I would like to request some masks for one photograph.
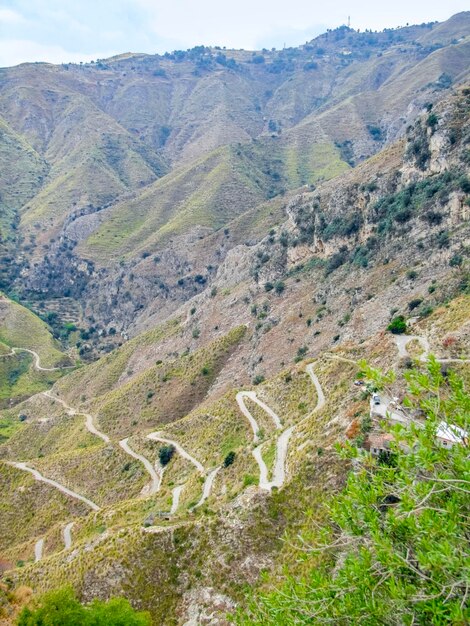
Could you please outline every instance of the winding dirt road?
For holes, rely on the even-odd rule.
[[[414,335],[394,335],[394,339],[400,357],[406,357],[411,356],[407,350],[407,346],[409,342],[414,340],[418,341],[423,349],[423,354],[420,355],[420,361],[426,361],[431,351],[429,343],[425,337]],[[448,358],[436,358],[437,362],[442,363],[470,363],[470,359]]]
[[[119,442],[120,447],[129,455],[138,460],[143,464],[151,478],[151,483],[146,492],[147,495],[152,495],[158,492],[160,488],[162,476],[162,473],[157,471],[148,459],[132,450],[128,444],[128,437]]]
[[[35,562],[39,562],[42,558],[43,552],[44,542],[44,538],[41,538],[36,542],[34,550],[35,560]]]
[[[276,449],[276,456],[272,479],[271,483],[271,487],[281,487],[285,481],[286,471],[286,461],[289,441],[295,426],[291,426],[282,433],[277,440]]]
[[[96,436],[101,438],[105,443],[110,443],[110,438],[104,433],[96,428],[93,421],[93,416],[87,413],[81,412],[68,405],[65,401],[55,396],[48,390],[48,391],[43,392],[43,395],[63,405],[67,411],[69,415],[73,416],[78,415],[83,415],[85,418],[85,424],[88,431],[92,434]]]
[[[313,370],[314,363],[307,364],[306,371],[310,377],[315,387],[317,395],[317,403],[313,411],[314,412],[319,411],[325,404],[325,398],[323,390],[317,377]]]
[[[70,522],[65,526],[63,530],[63,534],[65,549],[70,549],[72,545],[72,541],[71,530],[74,524],[74,522]]]
[[[161,437],[158,432],[154,432],[147,435],[147,438],[153,441],[155,441],[168,444],[173,446],[180,456],[191,462],[198,470],[200,472],[204,474],[205,472],[203,465],[198,461],[194,457],[184,450],[181,445],[174,441],[173,440]]]
[[[210,495],[216,475],[221,470],[221,465],[216,468],[208,473],[204,483],[202,495],[200,499],[194,508],[198,508],[207,500]]]
[[[172,515],[176,514],[179,504],[180,496],[182,491],[184,487],[184,485],[180,485],[172,489],[172,505],[170,510],[170,514]]]
[[[252,428],[254,435],[253,440],[255,443],[259,441],[259,427],[257,422],[245,404],[245,398],[248,398],[260,406],[272,419],[277,430],[282,428],[281,420],[273,410],[265,403],[258,398],[255,392],[251,391],[242,391],[236,394],[236,400],[241,411],[248,420]]]
[[[270,491],[274,487],[280,488],[284,483],[286,478],[286,464],[289,440],[296,426],[291,426],[281,433],[276,442],[276,454],[274,466],[272,474],[272,480],[269,480],[269,472],[262,456],[262,449],[264,444],[257,446],[252,453],[259,467],[260,474],[259,479],[259,488],[265,490]],[[260,406],[272,417],[277,429],[281,427],[281,419],[263,402],[259,401],[254,392],[240,392],[237,396],[237,402],[242,412],[249,420],[255,435],[254,442],[258,440],[257,434],[259,429],[256,420],[249,411],[244,402],[244,398],[247,397],[255,401]],[[322,388],[316,375],[313,370],[314,364],[312,363],[306,366],[306,371],[315,387],[317,394],[317,403],[311,414],[302,420],[297,426],[303,421],[322,408],[325,404],[325,397]]]
[[[408,357],[409,355],[406,345],[411,341],[415,340],[419,342],[424,351],[420,358],[421,361],[425,361],[430,351],[429,343],[427,339],[423,337],[415,335],[393,335],[394,340],[396,345],[398,349],[398,353],[400,357]]]
[[[264,443],[258,446],[251,452],[259,467],[259,488],[264,490],[271,491],[272,487],[281,487],[285,480],[285,467],[289,440],[294,428],[290,427],[283,432],[278,438],[276,442],[276,457],[274,465],[272,480],[269,480],[269,472],[262,456],[262,450]],[[254,435],[253,440],[256,444],[259,440],[259,427],[256,420],[249,410],[245,403],[245,398],[248,398],[260,406],[272,419],[277,430],[282,428],[281,420],[277,414],[264,402],[259,399],[254,391],[242,391],[237,393],[236,400],[241,411],[248,420],[252,428]]]
[[[175,441],[161,436],[158,432],[154,432],[147,435],[147,438],[151,440],[173,446],[180,456],[192,463],[201,474],[206,474],[205,470],[202,464],[185,450],[182,446]],[[197,504],[193,508],[193,510],[201,506],[210,496],[215,478],[221,467],[221,465],[207,474],[205,480],[201,497]],[[180,485],[173,489],[173,497],[172,506],[170,512],[172,514],[176,513],[179,503],[180,495],[184,485]]]
[[[259,488],[265,490],[270,491],[274,486],[279,488],[284,484],[286,473],[286,462],[289,440],[295,427],[293,425],[282,433],[278,438],[276,444],[276,454],[274,466],[272,474],[272,481],[269,480],[269,473],[266,465],[262,457],[262,450],[263,444],[254,449],[252,453],[259,466],[260,471],[259,484]]]
[[[36,480],[48,484],[57,489],[66,495],[81,501],[95,511],[99,511],[100,507],[87,498],[73,491],[54,480],[45,477],[37,470],[28,466],[26,463],[18,462],[6,461],[7,464],[21,470],[26,471],[32,474]]]
[[[138,454],[132,450],[128,444],[128,437],[118,442],[123,451],[132,457],[140,461],[144,466],[151,478],[151,483],[144,491],[145,494],[152,495],[157,492],[160,488],[163,472],[159,472],[143,455]],[[100,438],[107,444],[111,443],[110,437],[98,429],[95,425],[92,415],[78,410],[70,406],[63,400],[54,395],[49,391],[44,391],[43,395],[63,405],[70,416],[81,415],[85,416],[85,424],[88,431],[92,434]]]
[[[19,352],[26,352],[31,354],[34,358],[34,362],[33,364],[35,369],[39,371],[48,371],[46,372],[56,371],[64,369],[70,369],[75,367],[75,365],[57,367],[49,368],[42,367],[40,364],[40,357],[36,351],[26,348],[12,347],[10,353],[2,355],[0,357],[4,357],[13,356]]]

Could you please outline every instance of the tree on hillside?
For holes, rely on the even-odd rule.
[[[85,605],[80,603],[71,587],[66,587],[61,589],[47,593],[35,602],[35,606],[23,608],[17,622],[17,626],[151,626],[151,616],[146,612],[136,612],[125,598],[113,598],[106,602],[95,599],[91,604]]]
[[[451,372],[443,376],[438,362],[431,356],[425,371],[414,370],[407,374],[408,388],[406,403],[410,410],[426,415],[426,421],[406,427],[396,425],[392,430],[394,441],[392,445],[393,464],[360,452],[349,444],[341,450],[358,459],[359,469],[351,472],[344,491],[327,505],[332,524],[329,528],[314,529],[299,545],[299,560],[306,560],[306,573],[302,579],[289,575],[281,588],[260,594],[249,609],[237,618],[242,625],[317,624],[380,626],[444,626],[468,624],[470,616],[468,602],[470,595],[469,561],[470,465],[468,443],[465,439],[448,449],[439,444],[435,434],[442,423],[468,431],[470,424],[470,398],[461,379]],[[365,367],[366,376],[380,388],[388,383],[377,370]]]
[[[162,466],[166,466],[169,463],[175,452],[175,449],[173,445],[167,445],[169,446],[164,446],[160,448],[159,453],[159,459]]]
[[[393,319],[387,327],[387,329],[394,334],[400,334],[405,333],[407,329],[407,325],[404,316],[400,315]]]

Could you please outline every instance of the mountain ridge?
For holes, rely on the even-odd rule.
[[[237,609],[246,610],[252,594],[272,589],[287,574],[306,574],[296,546],[297,538],[329,523],[325,500],[336,497],[357,467],[336,452],[353,444],[370,469],[378,464],[367,451],[367,437],[384,435],[389,427],[369,395],[378,392],[363,363],[398,374],[380,394],[380,410],[404,417],[392,401],[406,404],[403,379],[411,369],[424,376],[429,351],[436,353],[443,378],[469,384],[470,89],[468,72],[470,11],[443,23],[361,35],[341,27],[295,50],[250,52],[199,48],[162,57],[134,56],[80,66],[12,68],[0,95],[0,156],[16,155],[6,173],[0,171],[2,289],[12,297],[0,298],[0,365],[8,363],[0,410],[0,560],[8,588],[27,584],[38,594],[70,583],[83,601],[125,594],[136,608],[149,610],[155,623],[167,625],[227,625]],[[245,81],[249,86],[231,104],[231,95]],[[170,108],[178,123],[178,128],[166,126]],[[322,102],[311,98],[316,84],[324,95]]]

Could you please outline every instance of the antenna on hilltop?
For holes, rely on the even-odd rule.
[[[351,19],[349,15],[348,17],[348,28],[350,28],[351,24]]]

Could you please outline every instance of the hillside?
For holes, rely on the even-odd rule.
[[[0,406],[12,405],[36,392],[51,386],[67,369],[73,366],[71,359],[62,350],[58,341],[53,338],[50,328],[40,319],[29,310],[0,294]]]
[[[127,337],[145,329],[148,312],[161,311],[160,322],[210,282],[229,251],[244,237],[244,242],[257,242],[257,233],[239,229],[247,219],[270,221],[269,227],[279,223],[278,208],[284,196],[304,185],[317,185],[350,169],[403,136],[415,117],[468,77],[470,17],[467,11],[444,22],[363,34],[342,26],[296,48],[255,52],[200,47],[161,55],[125,55],[82,65],[27,64],[1,70],[0,110],[2,154],[15,153],[14,170],[9,166],[2,171],[9,194],[2,194],[2,278],[4,289],[20,293],[36,310],[45,294],[56,301],[55,310],[67,317],[75,310],[74,322],[87,331],[91,326],[100,332],[113,327]],[[107,342],[96,341],[85,356],[93,358],[109,349]]]
[[[287,565],[297,573],[292,543],[282,541],[327,520],[320,504],[341,489],[350,471],[349,461],[339,458],[334,444],[353,439],[360,429],[381,433],[384,423],[370,411],[369,393],[355,383],[361,361],[402,374],[432,351],[442,362],[443,372],[452,370],[469,383],[468,211],[470,192],[468,163],[470,90],[464,86],[418,116],[401,139],[332,180],[269,201],[232,219],[223,232],[207,236],[213,242],[233,238],[231,247],[210,274],[210,280],[197,279],[193,296],[170,313],[144,306],[138,326],[149,329],[124,342],[102,358],[60,378],[49,391],[32,395],[24,403],[1,412],[4,436],[0,449],[3,488],[0,557],[7,563],[10,585],[27,584],[37,593],[71,582],[84,599],[125,594],[137,608],[149,609],[156,624],[226,623],[226,613],[247,605],[246,585],[259,585],[261,571],[269,571],[274,585]],[[389,322],[401,314],[409,323],[408,337],[385,332]],[[405,391],[397,381],[390,393],[399,398]],[[8,345],[19,336],[15,328],[3,338]],[[156,269],[160,264],[151,257],[141,260]]]
[[[364,465],[371,475],[387,466],[395,478],[393,447],[375,455],[373,442],[386,439],[393,425],[436,439],[428,413],[445,409],[464,432],[470,429],[465,411],[470,381],[470,86],[470,12],[443,22],[363,34],[342,26],[296,48],[253,52],[200,47],[161,55],[128,54],[81,65],[28,64],[0,70],[0,188],[0,399],[0,623],[11,624],[14,612],[31,597],[70,583],[82,601],[125,595],[137,610],[148,610],[155,625],[229,625],[239,610],[246,624],[280,609],[284,581],[296,588],[317,563],[311,552],[299,558],[299,538],[329,533],[331,502],[342,501]],[[447,391],[432,389],[412,412],[408,405],[431,360],[430,371]],[[335,557],[320,560],[334,572],[345,566],[338,534]],[[447,453],[463,467],[464,435]],[[465,606],[464,588],[458,579],[447,597]],[[437,445],[426,468],[447,452]],[[392,373],[380,378],[368,366]]]

